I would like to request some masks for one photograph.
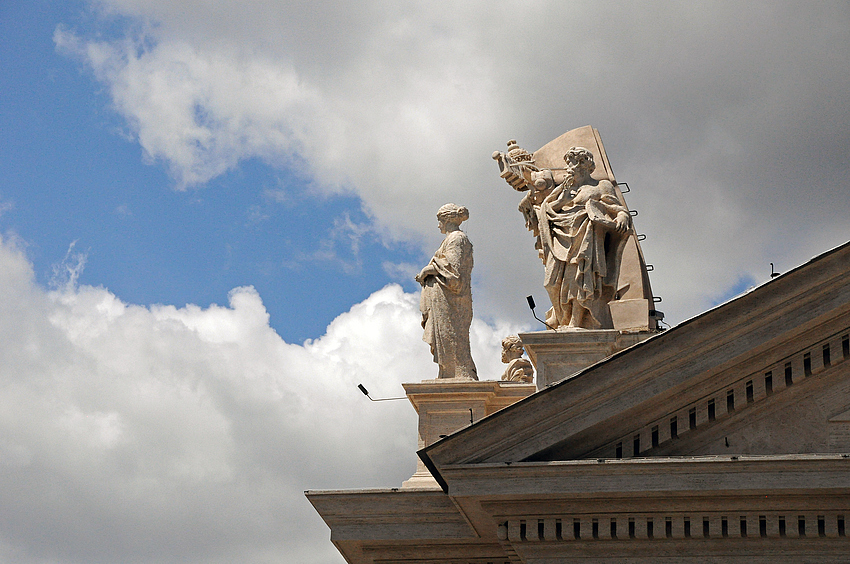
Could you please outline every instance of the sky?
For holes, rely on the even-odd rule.
[[[632,188],[626,197],[649,264],[653,289],[671,327],[769,278],[772,266],[780,273],[850,239],[850,2],[353,2],[193,0],[0,0],[0,508],[0,563],[224,563],[342,564],[326,527],[303,496],[303,490],[397,486],[415,471],[416,414],[406,401],[371,403],[355,389],[362,382],[376,398],[403,395],[401,384],[437,377],[419,326],[417,285],[412,279],[441,242],[434,213],[447,201],[468,206],[471,218],[462,226],[474,244],[472,352],[482,380],[500,377],[499,340],[510,333],[539,329],[524,300],[532,294],[543,314],[542,270],[517,205],[521,197],[503,182],[490,155],[512,138],[531,152],[572,128],[591,124],[599,130],[617,179]]]

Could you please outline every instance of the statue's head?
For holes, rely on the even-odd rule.
[[[524,351],[523,345],[521,339],[516,335],[510,335],[502,340],[502,352],[501,359],[503,363],[507,363],[514,359],[519,358],[523,355]]]
[[[442,222],[447,223],[452,223],[459,226],[461,223],[469,218],[469,214],[468,209],[464,206],[459,206],[453,203],[449,203],[442,206],[437,213],[437,219]]]
[[[585,174],[590,175],[595,169],[595,165],[593,155],[590,151],[582,147],[571,147],[564,156],[564,160],[567,164],[567,168],[577,172],[582,172]]]

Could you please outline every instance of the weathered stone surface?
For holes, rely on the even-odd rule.
[[[430,347],[434,361],[439,367],[438,378],[478,380],[477,371],[470,352],[469,329],[473,316],[471,286],[471,274],[473,266],[473,252],[472,245],[465,233],[458,226],[470,216],[466,207],[446,203],[437,213],[440,231],[447,236],[430,261],[415,278],[422,286],[420,308],[422,313],[423,339]]]
[[[651,304],[649,300],[643,299],[631,299],[629,300],[615,300],[608,303],[613,325],[615,329],[623,333],[634,333],[647,332],[650,330],[649,315]]]

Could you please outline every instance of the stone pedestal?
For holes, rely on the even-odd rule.
[[[486,416],[528,396],[536,391],[534,384],[526,383],[491,381],[475,381],[463,379],[439,379],[403,384],[407,396],[419,415],[418,434],[418,450],[428,446],[444,437],[464,428]],[[401,485],[405,488],[429,488],[440,487],[419,458],[416,471],[411,478]]]
[[[579,330],[566,332],[556,331],[548,331],[525,333],[519,335],[536,371],[537,390],[542,389],[550,384],[561,380],[615,353],[642,341],[657,333],[654,332],[622,333],[617,330]]]

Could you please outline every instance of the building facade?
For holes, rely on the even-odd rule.
[[[426,382],[405,387],[420,415],[420,467],[406,487],[355,491],[309,491],[306,495],[331,529],[331,540],[350,564],[565,564],[569,563],[850,562],[850,277],[850,242],[668,331],[653,334],[575,373],[564,372],[574,333],[545,332],[521,335],[538,372],[547,372],[549,384],[538,390],[526,384],[474,382],[483,390],[468,390],[459,382]],[[461,416],[471,408],[477,415],[472,425]],[[602,330],[598,341],[610,342],[618,337]]]

